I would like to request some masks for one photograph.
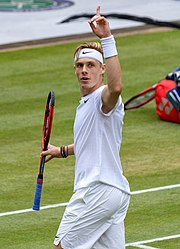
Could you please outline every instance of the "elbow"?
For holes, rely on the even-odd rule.
[[[113,94],[120,95],[122,91],[122,84],[121,80],[114,85],[113,86],[113,87],[109,89],[110,93]]]
[[[122,84],[120,84],[118,85],[117,86],[115,89],[115,92],[120,95],[122,91]]]

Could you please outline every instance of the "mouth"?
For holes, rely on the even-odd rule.
[[[82,77],[80,78],[81,82],[86,82],[90,80],[88,77]]]

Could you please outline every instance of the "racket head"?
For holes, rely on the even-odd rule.
[[[125,110],[129,110],[137,108],[146,104],[155,98],[155,91],[157,84],[156,84],[152,86],[142,91],[141,91],[137,94],[132,97],[124,103],[124,108]]]
[[[54,114],[55,96],[54,92],[52,91],[50,92],[49,92],[46,105],[44,117],[44,120],[42,132],[42,151],[48,150],[47,149],[48,145],[52,128],[52,125]]]
[[[46,151],[47,149],[50,138],[52,128],[52,124],[54,115],[55,95],[53,91],[50,91],[48,95],[45,110],[44,119],[42,131],[42,137],[41,142],[42,140],[41,147],[41,151]],[[43,174],[45,161],[45,156],[41,156],[40,159],[40,161],[39,174]],[[44,159],[44,164],[43,162]]]

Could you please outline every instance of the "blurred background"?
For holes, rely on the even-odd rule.
[[[93,14],[95,13],[96,7],[99,3],[101,6],[101,10],[102,14],[107,14],[111,13],[131,15],[141,17],[153,18],[154,20],[169,21],[175,21],[180,20],[180,0],[158,0],[160,1],[152,0],[136,0],[132,1],[128,0],[115,0],[111,1],[107,0],[93,0],[89,1],[79,0],[65,1],[67,0],[0,0],[0,45],[9,44],[20,42],[25,42],[34,40],[51,39],[58,39],[67,36],[68,40],[73,35],[80,38],[85,33],[91,32],[87,23],[87,19],[82,17],[70,22],[60,24],[60,22],[74,15]],[[122,19],[113,18],[110,21],[112,29],[122,29],[142,26],[145,24],[140,22]]]

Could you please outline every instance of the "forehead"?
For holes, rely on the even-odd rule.
[[[100,64],[100,62],[95,59],[91,58],[81,58],[77,59],[77,61],[75,63],[75,65],[79,63],[85,64],[89,63]]]

